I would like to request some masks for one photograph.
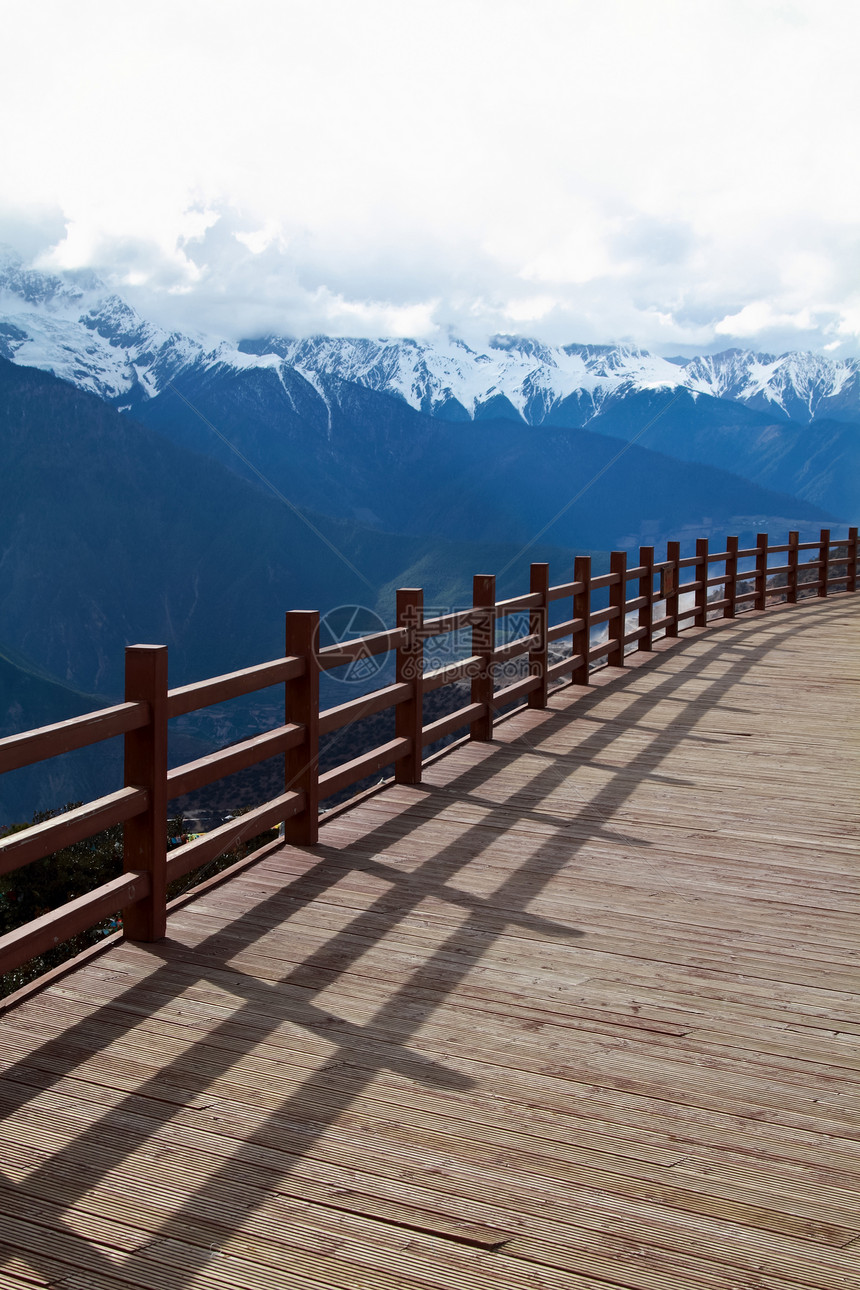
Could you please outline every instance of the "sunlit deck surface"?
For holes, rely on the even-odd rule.
[[[857,598],[843,596],[721,624],[594,677],[594,687],[556,692],[547,711],[525,711],[498,725],[493,743],[459,745],[429,767],[421,787],[392,787],[328,821],[315,849],[282,849],[173,914],[165,943],[113,948],[0,1017],[3,1130],[0,1140],[0,1284],[63,1287],[476,1288],[705,1287],[733,1290],[860,1286],[860,1199],[857,1194],[858,947],[850,869],[857,845]]]

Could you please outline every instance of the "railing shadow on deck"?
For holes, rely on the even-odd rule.
[[[580,692],[573,706],[531,711],[511,744],[479,744],[467,770],[443,788],[414,787],[418,800],[343,849],[325,840],[304,854],[312,867],[223,927],[190,946],[173,940],[137,947],[123,970],[143,971],[140,979],[61,1028],[22,1059],[2,1066],[3,1113],[11,1115],[56,1085],[72,1102],[81,1095],[81,1117],[76,1136],[56,1150],[22,1155],[22,1184],[0,1179],[5,1213],[24,1220],[35,1197],[57,1206],[52,1239],[44,1251],[26,1250],[25,1261],[48,1279],[69,1264],[106,1286],[122,1283],[156,1284],[175,1290],[187,1286],[235,1229],[218,1215],[240,1209],[247,1217],[266,1204],[300,1165],[303,1157],[380,1073],[465,1095],[475,1084],[472,1074],[422,1054],[415,1036],[440,1005],[460,984],[506,927],[564,942],[584,936],[573,908],[568,925],[529,912],[553,875],[594,838],[623,842],[623,804],[638,781],[654,776],[664,755],[696,734],[691,705],[713,711],[777,642],[817,630],[823,617],[838,617],[851,603],[835,600],[788,614],[737,620],[726,634],[699,631],[671,645],[672,669],[633,701],[618,726],[601,722],[578,745],[577,760],[602,754],[630,724],[647,732],[649,711],[670,697],[678,701],[678,714],[652,732],[631,762],[585,805],[574,836],[569,819],[535,808],[570,771],[565,754],[556,754],[502,804],[482,794],[513,747],[545,756],[541,746],[568,723],[586,719],[603,697],[601,689]],[[230,1101],[230,1090],[216,1087],[243,1055],[267,1043],[285,1022],[337,1044],[337,1049],[276,1105],[260,1111],[258,1128],[246,1135],[236,1129],[234,1150],[226,1161],[198,1141],[198,1161],[205,1176],[153,1235],[142,1232],[140,1248],[106,1254],[64,1224],[60,1214],[139,1149],[170,1150],[172,1128],[178,1150],[190,1156],[195,1135],[187,1115],[201,1094]],[[456,927],[388,998],[369,1024],[352,1024],[312,1003],[312,995],[353,968],[372,946],[381,944],[430,894],[469,912],[468,925]],[[178,1018],[169,1008],[192,984],[210,984],[237,999],[235,1010],[200,1041],[180,1022],[175,1058],[118,1098],[94,1124],[87,1121],[87,1064],[155,1011],[166,1024]],[[235,961],[276,929],[288,939],[290,920],[355,869],[367,872],[389,888],[284,976],[266,982],[244,972]],[[479,897],[455,886],[458,872],[482,853],[487,829],[500,830],[537,812],[549,833],[490,896]],[[458,782],[485,811],[480,821],[407,873],[379,854],[403,847],[458,797]],[[49,993],[24,1017],[14,1010],[0,1021],[4,1043],[31,1046],[38,1027],[55,1028]],[[677,691],[716,656],[732,657],[733,667],[686,701]],[[320,1201],[330,1207],[355,1208],[335,1195],[337,1188],[320,1186]],[[416,1228],[423,1229],[421,1185],[410,1187]],[[640,673],[615,671],[612,686],[626,689]],[[73,977],[64,992],[70,1009],[75,1007]],[[553,844],[562,836],[568,844],[561,853]],[[231,1136],[222,1119],[217,1132]],[[276,1046],[265,1057],[277,1060]]]

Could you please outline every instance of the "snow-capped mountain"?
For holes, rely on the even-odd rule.
[[[731,348],[717,355],[696,358],[684,364],[685,383],[690,390],[732,400],[763,411],[779,409],[789,419],[802,423],[828,416],[856,418],[860,402],[860,363],[856,359],[832,360],[807,352],[790,352],[779,357]]]
[[[23,268],[18,257],[7,252],[0,256],[0,354],[17,364],[42,369],[110,402],[120,402],[136,391],[152,398],[182,369],[213,359],[220,342],[169,332],[143,320],[136,311],[91,274],[48,275]]]
[[[682,362],[661,358],[631,345],[550,347],[528,338],[496,337],[487,352],[476,352],[454,337],[431,343],[399,340],[340,340],[325,337],[292,342],[273,338],[253,344],[254,353],[277,352],[301,373],[330,375],[401,396],[414,408],[436,416],[499,414],[499,400],[505,400],[528,424],[539,424],[563,412],[576,424],[586,424],[608,400],[636,392],[684,389],[736,401],[804,423],[821,416],[860,418],[860,363],[856,360],[830,360],[810,353],[791,353],[778,357],[735,349]]]
[[[44,369],[122,408],[158,396],[181,374],[220,367],[236,372],[262,367],[302,377],[325,399],[330,381],[347,382],[399,398],[418,411],[441,419],[520,418],[528,424],[586,425],[610,402],[638,393],[682,390],[740,403],[780,418],[803,423],[825,417],[860,422],[860,360],[834,360],[808,353],[790,353],[778,357],[735,349],[689,360],[660,358],[634,346],[545,345],[524,337],[496,337],[484,351],[448,335],[429,340],[313,338],[298,340],[274,336],[235,345],[222,339],[167,331],[148,322],[90,273],[50,275],[26,269],[12,252],[0,256],[0,353],[17,364]]]
[[[261,341],[241,343],[242,351],[261,355],[275,353],[308,379],[332,377],[398,396],[418,411],[449,420],[514,414],[530,424],[540,424],[563,404],[570,403],[574,424],[582,425],[595,416],[607,397],[635,390],[669,389],[683,384],[676,365],[633,347],[583,346],[550,347],[532,339],[497,337],[486,351],[476,351],[455,337],[443,337],[432,342],[396,339],[370,340],[320,337],[295,341],[271,336]]]

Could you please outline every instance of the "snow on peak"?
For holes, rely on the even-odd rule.
[[[324,399],[330,381],[350,382],[398,398],[424,414],[465,419],[507,411],[534,425],[555,418],[561,423],[584,424],[599,412],[606,400],[638,392],[680,389],[736,401],[803,422],[831,414],[860,418],[860,362],[800,353],[777,356],[736,349],[690,359],[658,357],[632,344],[552,346],[530,337],[497,334],[483,351],[450,334],[430,340],[313,337],[302,339],[274,336],[234,344],[209,337],[184,335],[152,325],[89,272],[49,274],[26,268],[14,252],[0,245],[0,353],[20,364],[43,368],[111,401],[126,400],[132,390],[140,397],[155,397],[184,370],[217,366],[229,369],[276,368],[285,382],[291,369],[306,379]]]
[[[0,353],[16,363],[43,369],[109,401],[122,399],[135,389],[152,398],[178,371],[213,354],[213,342],[169,332],[147,322],[124,300],[88,271],[55,275],[24,268],[19,256],[0,256]]]
[[[791,352],[778,356],[733,348],[714,355],[694,358],[683,367],[687,386],[692,390],[746,403],[763,409],[778,410],[787,417],[806,421],[852,403],[856,407],[860,390],[860,363],[855,359],[832,359],[806,352]]]
[[[433,414],[457,405],[472,418],[492,399],[503,398],[527,421],[541,421],[562,399],[583,394],[596,403],[623,388],[651,389],[672,388],[683,382],[676,366],[635,347],[549,346],[532,338],[496,336],[485,352],[476,351],[457,337],[446,337],[432,342],[394,339],[341,339],[321,337],[292,342],[279,337],[253,343],[254,352],[275,351],[304,375],[333,377],[397,395],[417,410]]]

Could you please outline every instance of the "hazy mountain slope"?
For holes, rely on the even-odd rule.
[[[292,501],[345,518],[358,519],[384,530],[465,541],[529,543],[561,511],[543,539],[564,546],[608,548],[662,540],[682,532],[749,535],[766,526],[777,532],[796,526],[809,531],[833,518],[832,512],[701,463],[681,461],[592,431],[553,426],[529,427],[511,420],[450,422],[416,412],[396,397],[328,377],[318,392],[305,383],[287,399],[274,373],[210,371],[179,376],[171,390],[147,402],[139,411],[148,424],[247,473],[247,467],[223,441],[227,439]],[[653,421],[653,410],[646,404],[639,413]]]
[[[0,624],[7,643],[74,688],[112,695],[122,690],[122,647],[137,640],[169,644],[173,684],[275,656],[282,649],[283,613],[287,608],[327,608],[343,602],[363,604],[390,615],[393,605],[379,603],[380,588],[402,583],[419,561],[437,571],[437,583],[426,588],[434,600],[458,587],[460,603],[468,596],[470,576],[490,557],[501,567],[517,552],[508,540],[493,549],[386,533],[344,520],[309,517],[331,545],[312,532],[300,516],[257,484],[247,484],[217,462],[195,453],[118,414],[98,399],[46,374],[0,361],[0,440],[4,470],[4,505],[0,510]],[[509,585],[523,585],[529,559],[547,558],[547,546],[528,552],[509,573]],[[552,558],[571,562],[566,553],[555,551]]]
[[[840,421],[819,419],[806,424],[775,420],[772,414],[709,396],[694,396],[684,389],[671,392],[638,393],[623,399],[607,401],[601,414],[589,423],[588,429],[619,437],[684,461],[697,462],[730,471],[761,486],[804,499],[851,523],[860,518],[860,426]]]
[[[469,603],[472,573],[507,569],[498,583],[501,596],[527,587],[529,560],[549,560],[559,579],[572,576],[573,553],[540,542],[519,558],[512,543],[481,544],[385,533],[350,522],[309,515],[331,548],[296,513],[262,488],[115,412],[101,400],[49,375],[0,360],[0,458],[3,464],[3,504],[0,508],[0,622],[5,640],[0,655],[0,711],[4,734],[48,723],[115,701],[122,694],[124,646],[139,640],[169,645],[172,685],[278,656],[283,647],[283,612],[289,608],[331,608],[341,603],[363,605],[393,622],[394,589],[400,585],[423,585],[431,612]],[[31,817],[32,812],[111,790],[119,784],[119,743],[3,777],[0,823]],[[173,744],[174,760],[185,760],[258,727],[257,718],[277,719],[254,702],[183,721]],[[331,680],[323,700],[330,705],[355,692]],[[274,693],[259,701],[276,707],[280,699]]]

